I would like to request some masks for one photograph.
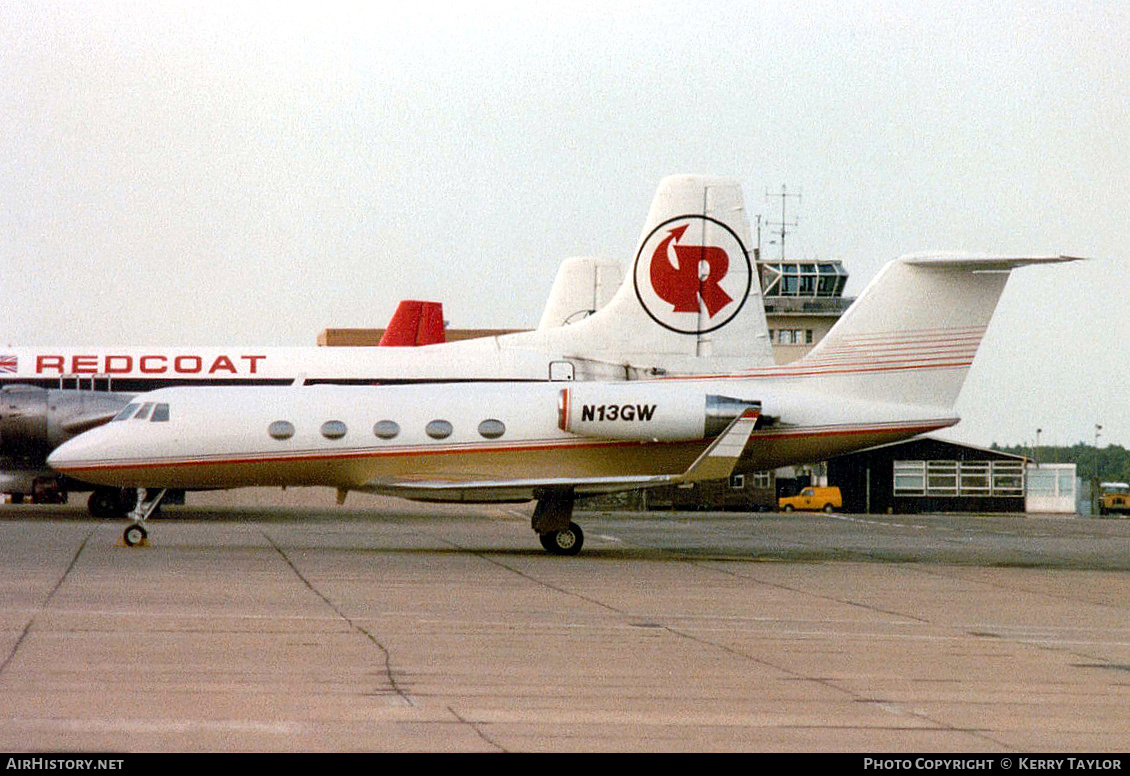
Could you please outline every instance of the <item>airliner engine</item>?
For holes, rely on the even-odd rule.
[[[63,442],[80,433],[108,421],[126,405],[132,395],[64,389],[47,389],[30,386],[13,385],[0,388],[0,453],[7,455],[45,455]]]
[[[619,384],[575,384],[561,391],[558,402],[558,425],[562,430],[582,436],[606,439],[649,441],[689,441],[717,436],[749,407],[760,409],[760,402],[710,394],[685,389],[682,385],[640,382]]]
[[[27,495],[37,501],[58,501],[64,496],[59,475],[46,465],[46,456],[57,446],[84,431],[108,421],[128,403],[132,395],[69,389],[46,389],[33,386],[12,385],[0,387],[0,492],[10,493],[14,501],[21,501]]]

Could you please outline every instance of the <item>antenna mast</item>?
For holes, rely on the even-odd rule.
[[[798,226],[798,221],[787,222],[786,217],[786,206],[788,197],[795,197],[799,203],[801,197],[801,193],[788,193],[785,185],[782,184],[780,193],[781,205],[781,222],[767,222],[767,226],[780,229],[778,234],[780,247],[780,257],[782,261],[785,259],[785,240],[789,227],[794,227]],[[772,196],[766,189],[765,198],[768,199]]]

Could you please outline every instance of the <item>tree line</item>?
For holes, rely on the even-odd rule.
[[[1107,481],[1130,482],[1130,451],[1118,445],[1110,445],[1100,448],[1080,443],[1068,447],[1060,446],[1006,446],[993,443],[991,449],[1011,454],[1024,456],[1035,462],[1041,463],[1075,463],[1077,467],[1077,475],[1086,481],[1096,479],[1101,482]]]

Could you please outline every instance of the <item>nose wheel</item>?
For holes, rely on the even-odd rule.
[[[144,527],[139,524],[133,524],[125,529],[123,536],[123,541],[126,545],[131,547],[140,544],[147,538],[148,534]]]
[[[134,522],[124,530],[122,539],[125,545],[131,547],[139,545],[147,539],[148,533],[144,526],[145,521],[155,512],[166,494],[167,489],[158,490],[155,495],[151,497],[149,489],[139,488],[135,507],[129,514],[129,518]]]

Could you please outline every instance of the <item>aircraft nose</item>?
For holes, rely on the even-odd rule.
[[[95,429],[79,435],[65,442],[49,454],[47,458],[47,465],[61,473],[70,474],[86,468],[99,461],[105,461],[104,451],[97,438],[99,429]]]
[[[83,445],[79,444],[79,436],[64,443],[53,450],[46,459],[48,466],[58,471],[66,473],[75,466],[84,462],[85,456],[83,449]]]

